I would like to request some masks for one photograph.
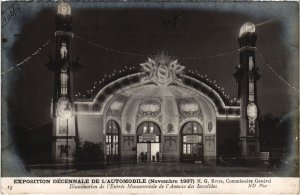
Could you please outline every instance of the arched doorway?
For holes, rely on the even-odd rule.
[[[182,149],[181,158],[183,162],[196,162],[194,161],[202,162],[203,158],[203,129],[201,125],[199,123],[195,122],[189,122],[184,125],[183,126],[181,131]]]
[[[140,124],[137,129],[137,162],[157,162],[161,159],[159,157],[160,149],[160,140],[161,132],[159,127],[156,123],[148,121],[147,121]]]
[[[109,162],[114,162],[119,161],[119,139],[120,129],[118,124],[113,120],[109,120],[107,123],[106,128],[106,135],[105,139],[106,143],[106,161]]]

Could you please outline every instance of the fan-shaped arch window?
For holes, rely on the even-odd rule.
[[[201,125],[199,123],[195,122],[187,122],[182,128],[181,135],[182,133],[182,160],[185,161],[202,161],[203,155],[203,129]]]
[[[106,155],[107,161],[115,161],[119,159],[119,138],[120,130],[119,126],[116,121],[111,120],[107,122],[106,129]]]
[[[156,123],[148,121],[146,122],[144,122],[138,126],[137,133],[138,138],[138,142],[151,142],[156,143],[160,142],[160,136],[161,132],[159,127]]]
[[[182,129],[182,134],[192,135],[197,134],[203,134],[203,129],[201,125],[199,123],[195,122],[189,122],[185,124]]]

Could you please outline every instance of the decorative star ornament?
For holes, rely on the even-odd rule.
[[[153,59],[148,57],[148,61],[144,63],[140,64],[143,68],[144,71],[148,73],[148,77],[143,80],[146,82],[152,82],[158,85],[162,85],[167,86],[174,83],[178,82],[182,82],[181,81],[176,75],[181,74],[185,67],[181,65],[179,65],[177,60],[173,60],[171,57],[166,55],[162,52],[163,53],[156,55]]]

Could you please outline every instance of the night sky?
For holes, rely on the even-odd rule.
[[[257,26],[257,48],[275,70],[292,85],[298,88],[298,12],[299,8],[297,2],[269,2],[201,3],[197,2],[191,3],[144,3],[116,2],[114,3],[71,3],[73,20],[73,33],[109,48],[128,52],[141,53],[150,56],[164,51],[173,56],[177,56],[180,64],[207,76],[225,88],[225,92],[234,98],[237,93],[237,87],[233,74],[239,61],[239,53],[199,60],[184,60],[179,57],[212,55],[239,48],[237,40],[240,27],[249,20],[255,24],[267,21],[265,24]],[[49,60],[49,56],[54,57],[54,42],[21,66],[17,70],[2,74],[2,123],[20,124],[32,127],[50,122],[50,104],[53,93],[54,75],[45,65]],[[5,71],[27,57],[37,49],[50,38],[54,39],[55,25],[54,20],[58,3],[48,2],[41,3],[35,2],[19,2],[20,11],[16,11],[10,19],[4,23],[2,17],[2,40],[1,55],[2,61],[1,72]],[[85,92],[93,86],[94,81],[100,80],[104,74],[111,74],[114,69],[119,70],[127,66],[135,66],[146,61],[145,57],[125,55],[107,51],[92,46],[78,38],[74,38],[72,44],[72,58],[80,57],[80,62],[83,66],[81,70],[74,75],[74,92]],[[264,64],[257,54],[256,62],[259,67],[259,71],[262,76],[258,83],[258,103],[262,114],[271,113],[279,116],[288,114],[298,108],[298,93],[279,80]],[[2,13],[12,8],[13,2],[2,2]]]

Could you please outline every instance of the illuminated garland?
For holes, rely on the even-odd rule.
[[[143,54],[137,53],[135,53],[123,51],[118,50],[106,47],[97,43],[90,41],[82,37],[75,34],[74,33],[74,37],[75,37],[83,41],[85,41],[89,44],[95,47],[105,50],[105,51],[119,54],[124,55],[138,56],[142,57],[146,57],[148,56]]]
[[[75,34],[73,36],[83,41],[85,41],[89,44],[95,47],[105,50],[105,51],[119,54],[123,55],[127,55],[144,57],[148,57],[148,55],[137,53],[122,51],[110,48],[104,46],[88,40],[82,37]],[[2,72],[1,75],[17,69],[17,68],[21,66],[30,60],[36,55],[38,54],[47,46],[52,42],[52,39],[48,39],[45,43],[26,58],[20,62],[13,66],[7,70]],[[187,60],[189,59],[194,60],[200,60],[209,58],[222,56],[237,53],[246,48],[248,47],[246,46],[241,48],[232,50],[217,54],[212,55],[200,56],[195,56],[177,57],[178,59]],[[259,56],[260,56],[264,63],[271,71],[276,77],[288,86],[292,88],[294,90],[298,92],[299,92],[299,90],[287,81],[275,71],[269,63],[268,63],[260,52],[258,52]],[[226,98],[229,98],[229,96],[224,94]],[[232,102],[236,101],[235,99],[230,101],[232,101]],[[203,76],[198,74],[198,76],[202,77]],[[208,80],[207,81],[211,83],[212,81]],[[109,78],[113,76],[109,75]],[[225,92],[221,90],[221,93]],[[93,89],[90,90],[93,91]],[[123,72],[125,71],[124,69]]]
[[[130,67],[125,66],[123,70],[114,70],[114,73],[113,73],[109,75],[105,75],[104,78],[100,79],[99,81],[95,81],[93,87],[90,89],[86,90],[86,93],[77,92],[75,95],[75,98],[91,98],[98,93],[98,91],[113,81],[123,76],[125,76],[129,74],[135,73],[139,71],[139,67],[136,66]],[[238,105],[237,98],[235,98],[231,99],[229,95],[225,93],[224,89],[225,88],[218,85],[216,80],[211,80],[207,77],[207,73],[203,75],[197,72],[197,71],[187,70],[187,74],[195,78],[200,81],[202,80],[214,88],[214,90],[218,91],[220,95],[224,97],[231,105]]]
[[[117,54],[133,56],[139,56],[145,58],[149,56],[150,55],[140,54],[142,53],[137,53],[122,51],[110,48],[104,46],[88,40],[82,37],[75,34],[74,33],[74,37],[78,38],[80,40],[84,41],[93,46],[104,50],[108,52],[117,53]],[[1,73],[1,75],[2,75],[11,71],[15,70],[20,66],[27,62],[33,57],[41,52],[41,50],[51,43],[52,39],[48,39],[45,43],[30,55],[26,58],[17,64],[13,66],[7,70]],[[205,59],[209,58],[222,56],[232,54],[240,52],[243,48],[238,48],[240,49],[236,49],[232,50],[217,54],[212,55],[200,56],[193,56],[181,57],[177,57],[178,59],[187,60],[191,59],[192,60],[198,60]]]
[[[78,35],[74,34],[74,37],[78,38],[79,40],[84,41],[93,46],[104,50],[108,52],[124,55],[135,56],[139,56],[145,58],[150,56],[148,55],[143,54],[139,53],[136,53],[124,51],[119,50],[106,47],[100,44],[90,41],[89,40]],[[183,60],[200,60],[214,57],[218,57],[231,54],[238,53],[242,50],[248,47],[247,46],[240,48],[227,51],[226,51],[222,53],[209,55],[203,56],[187,56],[183,57],[177,56],[172,56],[172,57]]]
[[[224,97],[231,105],[235,105],[237,104],[237,100],[236,98],[230,99],[230,95],[226,94],[224,90],[224,87],[219,86],[216,80],[212,80],[207,77],[207,74],[202,75],[196,71],[191,70],[187,70],[187,75],[192,76],[194,78],[195,78],[200,81],[205,82],[211,86],[209,87],[213,87],[214,90],[218,91],[220,95]]]
[[[202,56],[191,56],[183,57],[179,57],[179,59],[184,60],[200,60],[214,57],[218,57],[232,54],[239,53],[240,51],[241,50],[245,48],[243,47],[244,48],[235,49],[221,53],[217,54]]]
[[[299,92],[299,89],[298,89],[291,84],[287,81],[275,71],[269,63],[268,63],[260,52],[258,52],[259,56],[260,56],[264,63],[264,65],[266,65],[276,77],[280,80],[285,84],[290,87],[294,90],[298,92]]]
[[[43,49],[51,43],[52,39],[48,39],[43,45],[36,50],[30,55],[26,58],[20,62],[13,66],[7,70],[1,73],[1,75],[2,75],[9,72],[14,70],[21,66],[22,65],[27,62],[33,57],[41,52],[42,50]]]
[[[124,69],[119,71],[115,70],[114,71],[113,73],[108,75],[104,75],[104,78],[101,78],[99,81],[95,81],[93,87],[90,89],[86,90],[86,93],[77,92],[75,95],[76,98],[90,98],[97,94],[98,92],[98,91],[110,83],[121,77],[138,72],[140,67],[138,66],[134,66],[130,67],[124,66]]]

